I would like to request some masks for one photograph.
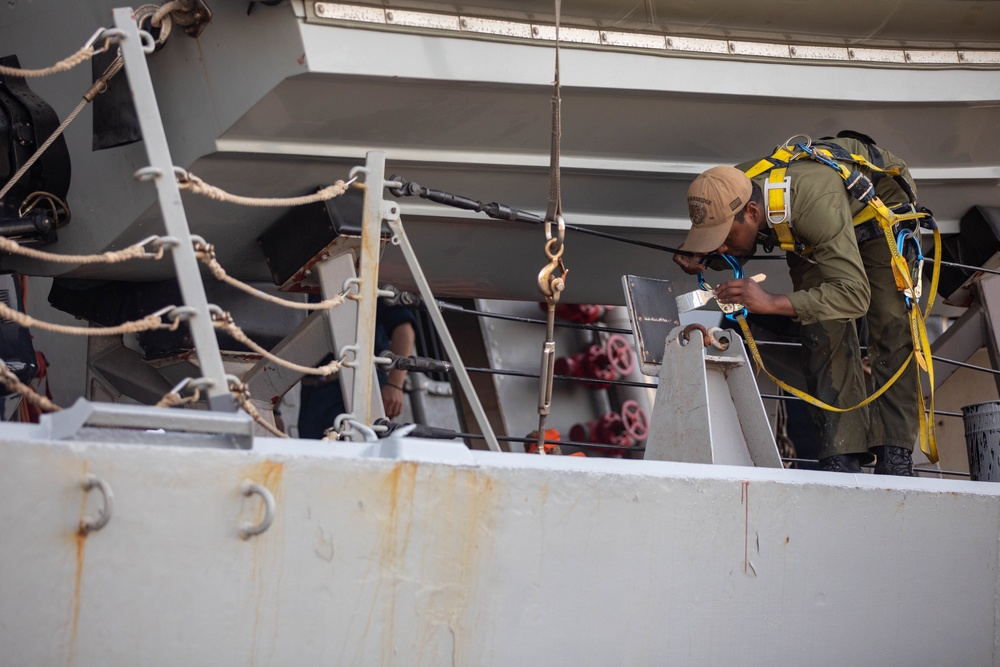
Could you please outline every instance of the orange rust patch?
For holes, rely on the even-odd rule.
[[[261,605],[265,595],[265,581],[269,565],[277,569],[279,586],[281,572],[280,563],[276,564],[272,563],[280,552],[277,535],[284,529],[282,524],[275,515],[275,523],[263,534],[250,538],[253,549],[252,571],[251,576],[257,590],[254,612],[254,618],[252,634],[250,664],[255,665],[259,646],[258,631],[261,619]],[[283,492],[282,484],[285,464],[270,460],[266,460],[245,470],[242,479],[248,479],[267,488],[274,496],[277,512],[282,508]],[[262,501],[254,495],[243,500],[252,500],[260,505],[254,522],[262,521],[265,509]],[[275,632],[277,632],[277,619],[275,619]]]
[[[71,629],[69,664],[72,665],[75,660],[75,652],[78,634],[78,626],[81,598],[81,589],[85,550],[87,534],[79,530],[75,535],[76,547],[76,564],[75,579],[73,599],[73,611]]]
[[[82,575],[85,558],[85,551],[87,535],[79,525],[74,536],[75,542],[75,574],[73,594],[71,603],[72,617],[68,662],[71,666],[75,661],[75,654],[78,635],[78,626],[81,602]],[[85,516],[88,493],[83,492],[81,485],[80,520]],[[82,477],[86,476],[89,470],[89,462],[83,461]]]
[[[380,606],[384,618],[382,636],[383,655],[391,655],[393,650],[394,628],[399,580],[399,572],[408,549],[413,521],[415,484],[418,468],[417,463],[404,461],[395,464],[392,469],[381,481],[381,497],[387,498],[388,513],[383,522],[379,543],[376,547],[378,558],[378,581],[366,625],[362,635],[362,642],[370,630],[373,612]],[[404,506],[408,516],[401,517],[401,510]],[[383,595],[383,583],[387,589]],[[405,521],[405,526],[401,525],[401,520]]]

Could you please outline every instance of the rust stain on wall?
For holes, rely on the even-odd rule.
[[[86,513],[87,495],[81,487],[81,495],[79,515],[80,519],[74,536],[75,548],[75,571],[73,593],[71,601],[71,625],[70,640],[68,652],[68,664],[72,666],[75,662],[81,599],[82,577],[85,559],[85,551],[87,535],[79,525]],[[85,478],[89,470],[89,462],[83,461],[81,479]]]
[[[255,665],[261,642],[258,634],[266,593],[273,593],[272,603],[274,615],[272,620],[273,630],[271,645],[272,659],[278,631],[279,607],[279,595],[283,570],[280,560],[283,549],[284,523],[282,515],[284,507],[283,480],[285,464],[270,460],[266,460],[243,471],[240,481],[248,479],[267,488],[275,499],[275,514],[273,522],[266,532],[248,539],[253,550],[251,577],[255,587],[254,618],[252,636],[250,666]],[[244,504],[253,503],[256,507],[253,522],[257,523],[263,520],[265,511],[264,503],[257,495],[244,497]],[[269,584],[266,591],[265,582]]]
[[[464,640],[470,631],[479,631],[488,620],[480,618],[468,618],[468,609],[477,607],[475,599],[485,556],[489,554],[494,542],[497,480],[482,471],[458,468],[447,470],[441,480],[435,475],[427,483],[441,490],[434,508],[440,516],[429,517],[429,525],[417,576],[428,593],[419,602],[422,627],[417,646],[417,664],[436,664],[450,660],[452,664],[475,664],[475,657],[464,655]]]
[[[382,659],[391,661],[396,615],[396,604],[399,591],[400,573],[405,567],[405,559],[409,545],[413,520],[416,480],[418,465],[413,462],[398,462],[381,482],[383,497],[388,498],[388,513],[381,532],[379,547],[379,579],[375,603],[381,603],[379,592],[387,577],[389,587],[383,608]]]
[[[72,607],[73,607],[71,629],[70,644],[68,664],[72,665],[75,661],[75,655],[78,633],[78,627],[80,610],[82,577],[87,534],[78,530],[75,536],[76,548],[76,564],[74,588]]]

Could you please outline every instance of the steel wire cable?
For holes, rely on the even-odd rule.
[[[769,399],[781,401],[804,401],[801,398],[790,395],[760,394],[762,399]],[[935,409],[933,414],[937,416],[959,417],[964,418],[962,413],[948,411],[944,411]],[[924,413],[929,413],[929,410],[925,409]]]
[[[653,383],[646,383],[633,381],[617,380],[605,380],[559,375],[553,375],[554,379],[565,381],[609,385],[626,386],[656,389],[657,385]],[[518,377],[530,379],[539,379],[539,374],[535,373],[520,371],[475,367],[466,367],[466,371],[484,374]]]
[[[690,255],[694,254],[682,249],[632,238],[568,223],[564,226],[567,230],[623,243],[675,254]],[[1000,269],[991,269],[941,260],[936,258],[928,258],[932,263],[936,262],[942,266],[960,268],[975,272],[981,272],[1000,275]],[[765,250],[765,254],[756,254],[736,259],[759,260],[783,260],[788,256],[784,254],[769,254]],[[541,221],[513,220],[525,224],[542,224]]]
[[[594,443],[583,443],[571,441],[544,440],[544,444],[549,444],[586,449],[609,449],[619,451],[629,451],[644,452],[646,447],[623,447],[614,445]],[[966,472],[915,467],[913,472],[931,475],[950,475],[960,477],[971,477],[970,473]],[[499,441],[508,442],[535,443],[537,439],[508,436],[496,436]],[[804,463],[817,464],[819,460],[813,459],[790,457],[782,457],[781,461],[787,463]],[[484,436],[477,434],[455,432],[454,439],[464,439],[485,440]],[[874,465],[864,465],[865,468],[874,468]]]
[[[951,475],[961,477],[970,477],[971,473],[959,471],[941,470],[930,468],[924,468],[914,467],[914,471],[918,473],[925,473],[935,475]],[[782,457],[782,462],[818,464],[818,459],[790,457]],[[860,467],[870,469],[874,468],[874,464],[864,464]]]
[[[584,443],[573,441],[569,441],[551,440],[545,439],[543,444],[548,444],[586,449],[597,449],[621,451],[630,451],[645,452],[645,447],[624,446],[602,443]],[[497,440],[505,442],[537,443],[537,439],[511,436],[497,436]],[[464,433],[455,433],[454,438],[485,440],[485,436],[480,434]]]
[[[546,320],[476,310],[463,307],[459,305],[446,302],[438,301],[438,306],[443,310],[463,314],[473,315],[495,319],[543,325],[548,325]],[[565,322],[556,322],[556,327],[612,333],[616,333],[632,335],[633,331],[629,329]]]
[[[574,376],[555,375],[554,379],[562,381],[635,387],[656,389],[658,384],[618,380],[606,380],[572,377]],[[538,379],[540,374],[521,371],[475,367],[466,367],[467,372],[524,378],[531,379]],[[801,398],[791,395],[781,395],[760,393],[762,399],[785,401],[804,402]],[[939,410],[935,410],[935,415],[954,417],[963,417],[962,413]]]
[[[544,320],[469,309],[459,305],[439,301],[438,305],[444,310],[451,312],[501,320],[543,325],[547,324]],[[557,322],[555,326],[564,328],[630,335],[634,334],[632,329],[564,322],[562,323]],[[996,375],[1000,375],[1000,370],[993,369],[933,355],[932,360],[969,369]],[[801,347],[801,343],[790,341],[771,341],[757,340],[758,346],[787,347]],[[861,346],[861,351],[866,351],[867,347]],[[641,384],[637,386],[647,386]]]

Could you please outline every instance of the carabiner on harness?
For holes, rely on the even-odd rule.
[[[725,304],[719,303],[720,308],[725,315],[725,318],[736,323],[738,316],[746,317],[748,314],[748,310],[740,304]],[[743,267],[735,257],[724,254],[720,255],[732,269],[734,273],[734,279],[739,279],[744,278],[744,274]],[[698,274],[699,285],[702,290],[713,290],[712,286],[705,282],[704,277],[704,272]]]
[[[914,304],[918,304],[922,294],[922,285],[921,278],[923,271],[924,258],[920,242],[918,229],[913,230],[905,229],[898,232],[896,241],[899,254],[905,258],[908,244],[914,249],[914,262],[911,271],[911,279],[912,289],[908,288],[904,289],[903,294],[906,299],[907,311],[911,310]]]

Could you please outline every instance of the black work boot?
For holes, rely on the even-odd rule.
[[[876,456],[874,474],[902,476],[917,476],[913,469],[912,452],[905,448],[893,446],[878,446],[870,449]]]
[[[818,461],[819,470],[835,472],[858,473],[862,472],[860,460],[858,456],[854,454],[847,454],[845,455],[836,455],[823,458]]]

